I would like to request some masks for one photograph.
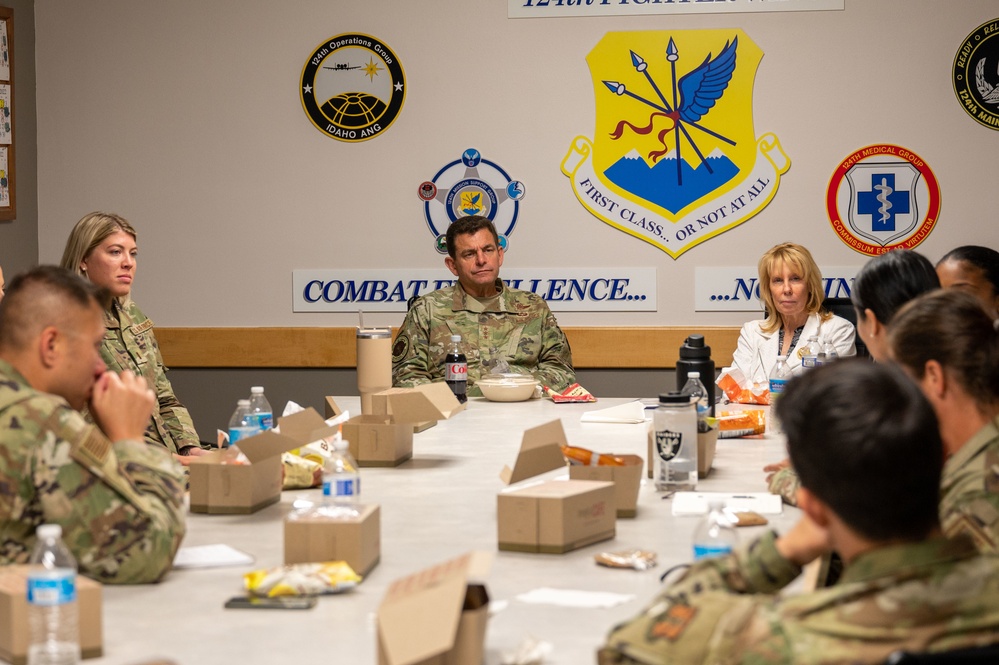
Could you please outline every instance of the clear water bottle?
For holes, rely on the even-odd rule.
[[[273,428],[273,410],[264,393],[264,388],[260,386],[251,387],[250,408],[250,414],[255,421],[260,431],[265,431]]]
[[[816,366],[827,364],[837,359],[838,359],[838,353],[832,342],[828,340],[824,340],[821,345],[821,349],[817,359]]]
[[[688,373],[688,378],[686,383],[681,391],[682,394],[689,396],[691,401],[695,404],[697,418],[698,432],[706,432],[710,429],[706,420],[710,413],[709,396],[706,388],[700,379],[700,373],[697,371],[692,371]]]
[[[791,377],[792,372],[786,360],[786,356],[778,356],[769,376],[769,402],[770,406],[769,419],[771,432],[778,433],[781,431],[779,423],[777,420],[775,407],[785,388],[787,382]]]
[[[246,399],[242,399],[237,401],[237,407],[230,420],[228,429],[229,433],[229,445],[232,446],[241,439],[247,438],[256,434],[260,431],[257,420],[250,415],[250,400]]]
[[[329,517],[342,518],[357,517],[360,513],[357,506],[357,499],[360,493],[360,477],[357,463],[351,455],[348,448],[348,442],[342,439],[334,441],[332,454],[325,460],[323,475],[323,504],[321,513]]]
[[[464,403],[467,399],[466,393],[467,387],[467,359],[460,349],[461,335],[452,335],[449,350],[445,358],[445,379],[458,401]]]
[[[30,567],[27,580],[27,593],[29,632],[28,665],[70,665],[80,662],[78,611],[76,589],[77,563],[61,539],[62,527],[56,524],[43,524],[36,529],[37,541],[30,557]]]
[[[817,334],[809,337],[805,347],[803,348],[801,357],[802,361],[802,367],[806,369],[812,369],[818,365],[818,356],[821,351],[821,346]]]
[[[653,415],[655,468],[655,486],[658,491],[667,492],[690,490],[695,489],[698,477],[697,468],[698,457],[697,448],[697,418],[694,405],[689,396],[678,392],[670,392],[659,396],[659,406]]]
[[[724,514],[724,502],[718,499],[712,499],[709,503],[709,511],[706,517],[699,523],[694,532],[693,539],[694,560],[728,554],[738,545],[738,535],[734,526],[729,518]]]

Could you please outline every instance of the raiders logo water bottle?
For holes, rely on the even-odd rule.
[[[688,396],[677,391],[659,395],[659,405],[653,416],[654,435],[655,485],[659,492],[687,491],[696,489],[698,456],[697,445],[697,416],[694,404]]]

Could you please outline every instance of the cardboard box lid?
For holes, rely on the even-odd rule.
[[[305,444],[314,442],[327,437],[334,436],[339,430],[339,426],[329,426],[321,416],[313,408],[308,408],[302,411],[286,417],[279,417],[278,422],[281,434],[291,437]]]
[[[385,415],[391,415],[396,423],[412,423],[433,420],[447,419],[464,409],[465,405],[459,402],[445,382],[434,382],[411,388],[392,388],[375,394],[385,396],[388,410]]]
[[[510,484],[565,466],[566,462],[561,450],[561,445],[568,444],[561,420],[554,420],[548,423],[526,430],[523,435],[521,448],[512,470],[506,465],[499,475],[505,483]]]
[[[391,584],[377,612],[379,640],[385,651],[386,658],[390,665],[409,665],[448,651],[454,645],[469,578],[481,578],[487,573],[492,561],[492,553],[476,551],[467,553],[457,558],[397,580]]]

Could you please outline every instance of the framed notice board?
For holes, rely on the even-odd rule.
[[[0,6],[0,220],[12,220],[16,217],[15,194],[15,168],[14,155],[15,145],[13,128],[14,123],[13,38],[13,9]]]

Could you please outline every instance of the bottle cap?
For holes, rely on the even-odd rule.
[[[252,387],[251,388],[251,394],[263,394],[265,389],[261,386],[254,386]]]
[[[250,400],[248,399],[239,399],[237,402],[237,406],[240,407],[246,407],[248,408],[250,404]]]
[[[36,532],[37,537],[41,539],[57,539],[61,538],[62,532],[62,527],[58,524],[42,524],[37,527]]]
[[[453,342],[460,342],[461,340],[461,336],[457,334],[453,334],[452,336],[451,334],[450,340]]]
[[[664,393],[659,395],[659,402],[662,404],[669,403],[686,404],[690,404],[690,396],[679,392],[671,391],[672,392]]]
[[[698,371],[692,371],[687,374],[688,378],[700,378],[700,372]]]
[[[679,350],[679,355],[681,359],[710,359],[711,347],[705,345],[704,335],[698,334],[692,334],[685,339],[684,343]]]

